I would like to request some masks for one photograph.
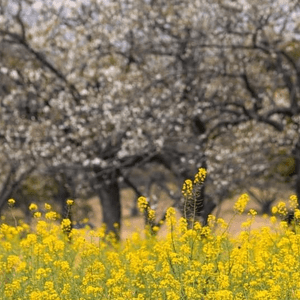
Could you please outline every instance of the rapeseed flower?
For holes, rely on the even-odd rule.
[[[149,205],[147,200],[146,197],[142,196],[138,198],[138,206],[141,213],[142,213],[147,209],[148,205]]]
[[[244,211],[249,201],[250,200],[248,195],[246,194],[242,194],[238,199],[234,205],[234,211],[239,214],[242,214]]]
[[[183,185],[182,192],[185,197],[188,197],[192,195],[193,188],[193,184],[191,180],[189,179],[185,180],[185,181]]]
[[[46,203],[44,205],[46,210],[51,210],[52,208],[52,206],[50,204]]]
[[[277,206],[277,212],[278,214],[283,216],[283,217],[287,215],[288,213],[287,206],[286,208],[286,203],[282,201],[280,201]]]
[[[175,225],[176,221],[175,215],[176,213],[174,208],[172,207],[171,207],[167,209],[166,216],[166,222],[169,227],[173,227]]]
[[[298,199],[296,195],[291,195],[289,199],[290,208],[293,210],[296,210],[294,209],[298,208]]]
[[[32,211],[39,209],[38,208],[38,207],[35,203],[31,203],[29,206],[29,210]]]
[[[40,218],[41,216],[41,212],[35,212],[34,214],[34,218]]]
[[[63,231],[70,231],[71,229],[71,220],[69,219],[63,219],[61,223],[61,227]]]
[[[147,212],[148,214],[148,220],[152,221],[155,220],[155,210],[154,210],[149,207]]]
[[[295,209],[294,214],[295,219],[299,221],[300,219],[300,210],[299,209]]]
[[[45,218],[49,220],[56,220],[57,218],[57,213],[53,211],[50,211],[45,214]]]
[[[113,238],[105,233],[105,226],[93,230],[72,228],[70,219],[63,219],[59,222],[54,216],[54,212],[50,209],[29,226],[21,223],[14,227],[2,222],[0,229],[0,293],[4,299],[12,300],[17,299],[41,300],[94,299],[170,299],[243,300],[248,299],[295,300],[300,298],[300,246],[300,235],[297,230],[297,226],[290,228],[286,222],[278,223],[276,217],[272,216],[269,220],[274,220],[273,230],[269,227],[251,230],[251,225],[256,216],[256,211],[250,209],[244,229],[236,236],[232,236],[226,231],[231,224],[209,215],[207,227],[195,221],[192,229],[188,225],[188,220],[183,217],[177,220],[175,208],[168,208],[166,215],[168,233],[165,238],[153,236],[145,238],[143,232],[135,232],[123,242],[112,242]],[[234,206],[235,213],[243,213],[249,198],[244,193]],[[144,213],[151,219],[155,216],[144,196],[139,201]],[[285,206],[281,204],[276,206],[276,213],[285,214]],[[299,209],[295,206],[294,214],[296,220],[300,218]],[[65,232],[71,235],[73,239],[66,239]],[[33,206],[34,216],[38,213]],[[204,179],[199,174],[199,180]]]
[[[8,203],[11,208],[12,207],[14,206],[15,202],[15,200],[11,198],[8,200]]]
[[[66,202],[68,206],[72,206],[74,204],[74,200],[68,199]]]
[[[207,173],[206,169],[202,168],[200,168],[198,172],[195,176],[194,180],[194,184],[201,183],[203,183],[207,175]]]

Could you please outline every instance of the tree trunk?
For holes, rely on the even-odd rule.
[[[11,168],[5,179],[4,183],[1,189],[0,190],[0,214],[6,202],[19,187],[26,178],[33,172],[35,168],[33,167],[32,167],[25,171],[17,178],[14,177],[18,170],[19,166],[20,165],[16,166],[11,166]]]
[[[299,207],[300,205],[300,139],[299,139],[296,145],[294,150],[295,166],[296,176],[295,189],[298,200]]]
[[[57,199],[60,204],[61,208],[61,214],[63,218],[68,218],[72,221],[68,206],[67,205],[66,201],[70,198],[70,194],[65,185],[64,179],[63,179],[57,184],[59,185]]]
[[[103,223],[107,224],[106,225],[106,229],[107,233],[110,232],[114,232],[118,240],[120,237],[121,212],[120,193],[119,185],[116,176],[111,176],[110,180],[102,180],[101,185],[98,191],[99,196],[102,209]]]

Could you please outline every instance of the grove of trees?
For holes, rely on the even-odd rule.
[[[76,194],[86,187],[98,194],[103,208],[103,219],[109,230],[115,230],[113,224],[120,223],[120,178],[128,182],[131,169],[155,163],[162,165],[178,178],[178,183],[193,175],[200,166],[208,169],[206,190],[202,196],[205,201],[219,201],[238,188],[258,181],[264,183],[271,180],[276,185],[281,182],[292,185],[300,200],[300,138],[299,134],[300,114],[300,33],[299,2],[295,0],[226,0],[165,1],[157,0],[77,0],[73,1],[37,0],[1,0],[0,8],[0,209],[13,193],[33,172],[74,179]]]

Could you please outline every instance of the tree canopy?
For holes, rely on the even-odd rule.
[[[132,0],[122,1],[84,0],[59,2],[52,0],[3,0],[0,5],[0,65],[1,87],[0,124],[2,183],[1,205],[4,201],[8,191],[16,186],[33,170],[42,168],[81,170],[88,172],[99,182],[99,193],[118,189],[118,180],[130,167],[158,160],[174,171],[179,170],[185,175],[190,168],[207,167],[213,195],[222,195],[252,177],[269,174],[279,152],[294,157],[297,166],[300,162],[299,119],[300,56],[299,29],[299,1],[245,0],[230,1],[214,0],[178,1]],[[299,172],[297,182],[299,197],[300,177]],[[107,201],[117,207],[117,202]]]

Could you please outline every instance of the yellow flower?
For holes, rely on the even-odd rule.
[[[223,218],[218,218],[217,220],[217,224],[219,224],[220,228],[224,229],[228,228],[228,225]]]
[[[300,210],[299,209],[295,209],[294,216],[296,220],[300,220]]]
[[[147,200],[146,197],[142,196],[138,198],[138,207],[141,213],[142,213],[146,210],[149,205]]]
[[[234,209],[236,213],[242,214],[244,211],[249,201],[249,196],[246,194],[242,194],[238,199],[234,205]]]
[[[69,231],[71,228],[71,220],[69,219],[63,219],[61,223],[61,229],[64,231]]]
[[[241,228],[247,229],[250,228],[251,224],[252,226],[253,220],[252,218],[248,218],[250,219],[246,219],[248,220],[246,221],[241,224]]]
[[[57,218],[57,213],[53,211],[49,211],[51,212],[47,212],[45,215],[46,219],[51,220],[56,220]]]
[[[186,179],[188,180],[185,180],[184,185],[183,183],[182,194],[186,197],[190,196],[192,195],[193,185],[192,181],[190,179]]]
[[[155,210],[154,210],[149,207],[148,210],[148,219],[152,221],[155,220]]]
[[[209,226],[201,226],[201,223],[195,222],[192,230],[188,227],[188,220],[184,218],[176,219],[176,209],[170,208],[166,212],[167,233],[166,237],[150,237],[146,231],[138,230],[131,234],[120,244],[115,243],[111,237],[107,237],[104,226],[96,230],[72,229],[71,219],[63,219],[61,223],[47,221],[56,213],[48,209],[45,214],[45,220],[38,219],[29,226],[23,223],[18,226],[11,226],[2,222],[0,228],[0,275],[4,299],[53,300],[76,298],[80,300],[91,299],[166,299],[174,300],[183,298],[179,291],[183,288],[185,299],[230,300],[254,299],[259,300],[281,299],[287,292],[289,299],[300,299],[299,250],[300,237],[299,232],[300,209],[294,209],[295,226],[288,226],[286,222],[278,223],[282,218],[271,217],[272,225],[251,230],[250,226],[256,215],[254,210],[249,209],[248,220],[242,224],[246,229],[236,236],[227,234],[228,223],[211,215],[207,219]],[[234,208],[236,212],[244,211],[249,196],[243,194]],[[141,205],[150,219],[154,213],[145,198],[140,198]],[[30,204],[33,215],[40,217],[41,213],[37,211],[35,204]],[[282,203],[275,207],[277,211],[285,212],[286,206]],[[159,226],[153,226],[153,232],[159,231]]]
[[[205,178],[206,178],[207,172],[204,168],[200,168],[198,172],[195,176],[194,183],[200,183],[204,182]]]
[[[169,207],[166,212],[166,222],[168,226],[172,228],[174,225],[176,221],[175,215],[176,213],[175,209],[173,207]]]
[[[68,206],[72,206],[74,204],[74,200],[68,199],[66,202]]]
[[[35,212],[33,216],[35,217],[33,218],[40,218],[41,216],[41,212]]]
[[[250,209],[248,213],[248,215],[254,216],[257,215],[257,211],[253,209]]]
[[[37,205],[35,203],[31,203],[29,206],[29,210],[31,211],[36,210],[38,209]]]
[[[187,231],[188,227],[188,223],[186,219],[186,218],[181,217],[179,220],[179,222],[178,229],[180,233],[185,233]]]
[[[47,210],[51,210],[51,208],[52,208],[50,204],[46,203],[45,204],[45,209]]]
[[[296,195],[291,195],[289,199],[289,203],[291,208],[294,209],[296,209],[298,206],[298,199]]]
[[[153,226],[153,228],[152,229],[154,233],[155,231],[155,233],[159,231],[160,228],[157,226]]]
[[[208,215],[207,220],[208,226],[212,228],[215,226],[216,222],[216,217],[213,215]]]
[[[286,203],[282,201],[278,203],[277,208],[278,212],[277,210],[278,214],[279,214],[283,216],[286,216],[288,212],[287,210]]]
[[[8,203],[11,208],[12,207],[14,206],[15,202],[15,200],[11,198],[8,200]]]
[[[61,295],[66,295],[66,296],[70,294],[71,286],[69,283],[64,283],[63,285],[63,289],[61,293]]]

